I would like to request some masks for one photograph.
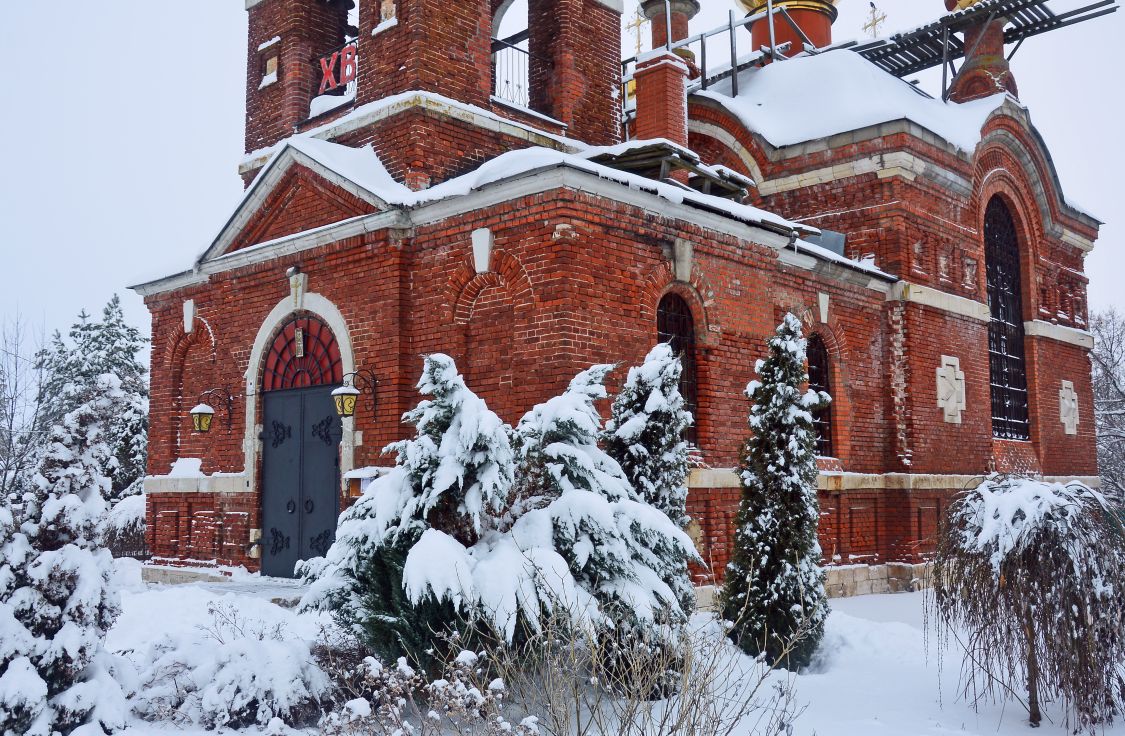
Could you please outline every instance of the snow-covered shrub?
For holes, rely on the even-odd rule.
[[[682,366],[669,344],[661,342],[650,351],[642,365],[630,368],[623,388],[613,401],[611,417],[606,424],[603,440],[607,453],[617,461],[635,490],[644,501],[661,510],[683,529],[690,520],[686,511],[689,444],[684,437],[693,420],[679,389]]]
[[[591,619],[678,623],[686,619],[672,581],[664,579],[672,560],[696,555],[689,538],[661,512],[638,499],[618,465],[596,445],[602,424],[593,403],[606,395],[602,382],[610,366],[599,366],[577,375],[564,395],[536,407],[525,416],[518,431],[520,477],[517,481],[508,429],[465,385],[448,356],[432,354],[426,361],[419,389],[434,396],[405,417],[419,429],[415,438],[389,446],[397,453],[395,468],[372,482],[358,502],[341,516],[336,542],[325,557],[308,562],[300,569],[311,585],[301,607],[329,611],[387,662],[405,656],[424,663],[441,636],[457,631],[477,631],[510,643],[521,632],[537,629],[541,618],[552,611],[579,612]]]
[[[741,470],[742,496],[736,523],[735,544],[731,562],[727,566],[721,600],[723,616],[732,623],[731,638],[749,654],[764,653],[769,661],[790,669],[807,665],[821,638],[828,611],[817,531],[819,512],[816,483],[815,436],[811,411],[831,400],[825,393],[801,388],[807,384],[806,345],[798,318],[788,313],[768,342],[768,358],[756,362],[759,379],[750,382],[745,392],[753,403],[749,420],[752,435],[745,445]]]
[[[1125,600],[1119,587],[1125,579],[1125,541],[1119,521],[1101,494],[1075,481],[1065,485],[1009,476],[994,476],[959,496],[948,510],[932,571],[933,587],[927,602],[927,616],[945,643],[953,632],[964,632],[967,653],[962,678],[966,693],[975,703],[981,695],[1012,694],[1025,689],[1031,724],[1039,725],[1041,701],[1061,698],[1074,727],[1093,731],[1122,710],[1125,667]]]
[[[395,469],[372,482],[362,497],[340,517],[335,543],[326,556],[303,563],[298,570],[312,585],[301,606],[330,611],[340,625],[356,633],[365,645],[387,662],[406,655],[414,663],[432,667],[434,641],[458,626],[462,612],[472,616],[475,599],[435,590],[433,596],[422,582],[411,585],[405,574],[409,564],[419,581],[433,577],[427,573],[455,575],[464,571],[466,547],[494,533],[495,522],[511,491],[514,465],[507,427],[465,384],[452,359],[439,353],[427,357],[417,389],[432,396],[404,415],[404,421],[417,427],[416,437],[389,445],[386,449],[397,453]],[[443,556],[442,546],[450,547],[451,557]]]
[[[597,365],[577,374],[563,394],[535,407],[522,418],[516,429],[516,443],[520,458],[520,498],[526,503],[539,498],[543,508],[527,513],[520,522],[538,523],[538,515],[550,522],[554,549],[566,560],[572,578],[597,604],[597,609],[610,625],[646,626],[656,623],[678,626],[686,621],[692,605],[682,597],[683,585],[690,585],[683,561],[700,559],[689,537],[659,509],[641,500],[618,463],[597,445],[603,424],[594,402],[607,396],[603,381],[614,366]],[[572,605],[566,611],[582,610]]]
[[[506,687],[503,681],[488,674],[488,669],[477,654],[466,650],[444,648],[455,653],[441,668],[442,677],[431,680],[409,665],[405,658],[401,658],[392,666],[385,666],[370,656],[356,668],[363,693],[345,702],[320,723],[320,732],[332,736],[379,734],[393,735],[412,734],[419,736],[447,736],[454,734],[481,736],[533,736],[539,733],[535,717],[526,717],[514,724],[506,718],[505,705]]]
[[[332,683],[314,662],[307,642],[289,635],[282,624],[270,626],[243,617],[230,604],[209,607],[214,623],[205,630],[160,637],[143,649],[131,653],[140,685],[131,703],[137,715],[152,721],[169,721],[209,728],[240,728],[256,723],[264,726],[276,717],[293,726],[309,725],[320,716],[320,703],[328,694]]]
[[[113,563],[109,551],[99,546],[100,529],[106,510],[103,494],[111,485],[101,469],[109,452],[103,419],[120,389],[114,376],[102,376],[91,390],[70,397],[78,407],[63,416],[51,431],[30,493],[24,496],[17,515],[7,506],[0,514],[0,733],[35,736],[82,731],[93,733],[124,726],[124,695],[107,671],[111,659],[104,651],[104,637],[119,613],[118,597],[113,587]]]
[[[107,515],[103,531],[103,542],[115,557],[144,549],[145,521],[145,496],[141,495],[130,495],[115,503]]]
[[[624,386],[613,402],[611,415],[603,433],[603,442],[607,453],[616,460],[641,500],[664,512],[679,528],[684,529],[691,520],[686,511],[689,443],[685,439],[685,432],[694,420],[684,406],[684,400],[678,388],[683,367],[669,344],[661,343],[652,349],[641,366],[630,368]],[[691,611],[694,605],[694,591],[687,568],[688,557],[672,557],[669,562],[673,569],[662,571],[666,579],[673,583],[683,611]]]

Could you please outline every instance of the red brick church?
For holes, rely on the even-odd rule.
[[[923,561],[950,496],[992,469],[1097,483],[1084,265],[1100,222],[1066,200],[1047,149],[1017,95],[1004,49],[1051,24],[1045,0],[963,0],[929,26],[884,41],[833,44],[831,0],[738,0],[728,25],[692,37],[688,30],[699,0],[643,0],[656,50],[622,62],[622,0],[529,0],[527,30],[497,39],[506,0],[248,0],[245,197],[189,270],[135,287],[152,311],[152,401],[147,496],[148,544],[157,561],[191,565],[235,565],[287,576],[296,560],[324,553],[339,512],[388,458],[380,449],[407,433],[399,418],[420,399],[414,387],[426,352],[451,353],[474,390],[509,423],[595,361],[633,365],[659,340],[671,340],[686,362],[683,390],[695,412],[699,466],[689,477],[692,532],[717,575],[727,561],[739,490],[734,468],[750,408],[743,392],[768,336],[787,310],[799,315],[810,338],[809,374],[835,401],[818,416],[823,550],[829,564],[867,565],[860,591],[883,588],[895,565]],[[943,95],[932,98],[905,79],[927,65],[944,69]],[[338,417],[331,391],[345,384],[359,391],[353,417]]]

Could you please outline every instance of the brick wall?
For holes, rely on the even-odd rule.
[[[695,318],[699,387],[698,442],[711,468],[733,468],[747,431],[744,388],[771,332],[787,310],[827,345],[834,398],[833,458],[823,459],[821,543],[827,561],[845,563],[919,559],[929,551],[939,517],[958,487],[836,484],[838,474],[974,476],[994,469],[1091,476],[1095,469],[1089,365],[1085,349],[1041,336],[1026,339],[1032,436],[1028,443],[992,439],[988,379],[987,322],[944,307],[887,297],[888,280],[865,280],[824,262],[810,268],[784,263],[773,248],[606,197],[567,189],[526,196],[406,231],[371,232],[212,276],[208,282],[148,296],[153,322],[150,475],[164,475],[177,457],[201,458],[205,474],[245,472],[246,420],[245,382],[252,344],[267,315],[290,293],[285,269],[299,265],[311,291],[329,298],[339,308],[359,365],[379,376],[378,410],[358,412],[355,466],[388,464],[380,448],[406,434],[398,418],[420,400],[414,388],[425,352],[445,351],[456,358],[469,384],[508,423],[564,387],[577,371],[597,361],[621,364],[609,381],[613,390],[656,340],[656,304],[669,291],[683,295]],[[692,100],[688,118],[724,129],[738,147],[693,131],[688,143],[706,158],[760,179],[751,202],[810,224],[847,233],[849,257],[872,253],[879,268],[958,300],[962,312],[986,301],[982,232],[984,203],[1002,196],[1020,227],[1025,318],[1082,329],[1086,319],[1083,251],[1073,242],[1096,237],[1096,225],[1060,204],[1049,162],[1024,122],[1008,114],[991,117],[976,153],[955,153],[931,138],[889,128],[885,135],[775,151],[713,104]],[[362,3],[360,104],[403,89],[428,89],[488,108],[491,4],[398,0],[399,25],[373,37],[375,3]],[[617,15],[596,0],[532,1],[532,46],[543,52],[533,71],[533,107],[566,123],[567,133],[597,143],[617,140]],[[528,141],[414,106],[335,139],[348,146],[373,145],[392,176],[418,190],[468,171]],[[158,557],[250,565],[249,533],[259,525],[260,495],[256,487],[218,492],[162,492],[149,495],[150,541]],[[288,76],[287,58],[335,33],[337,18],[317,16],[299,0],[266,0],[251,10],[251,49],[282,30],[282,81],[248,101],[247,147],[259,147],[290,133],[299,122],[292,100],[307,92]],[[296,166],[234,243],[243,247],[371,211],[370,206]],[[701,579],[719,574],[727,562],[738,488],[693,486],[689,500],[709,570],[696,570]],[[935,372],[944,356],[956,356],[965,375],[966,404],[959,423],[947,422],[937,404]],[[210,388],[228,388],[235,397],[231,415],[220,405],[210,434],[191,433],[187,410]],[[923,167],[822,176],[891,153],[909,155]],[[1058,415],[1061,381],[1073,381],[1081,415],[1077,434],[1066,434]],[[471,257],[471,232],[489,227],[495,243],[488,273],[477,274]],[[691,275],[680,280],[672,273],[671,258],[677,239],[692,243]],[[197,318],[185,332],[182,304],[194,299]],[[797,175],[808,175],[800,186],[769,186]],[[299,9],[311,26],[285,26]]]

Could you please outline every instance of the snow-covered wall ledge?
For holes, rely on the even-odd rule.
[[[983,478],[983,474],[974,475],[952,474],[912,474],[900,473],[872,474],[829,471],[818,474],[818,489],[830,491],[901,490],[945,490],[965,488],[974,481]],[[697,468],[690,471],[687,484],[689,488],[735,488],[740,486],[738,472],[733,469]],[[1044,476],[1043,481],[1065,483],[1076,480],[1092,488],[1100,488],[1101,482],[1098,476]]]
[[[182,477],[169,475],[161,476],[147,476],[144,480],[144,491],[146,495],[152,495],[170,493],[201,493],[224,494],[248,493],[252,490],[247,475],[243,473],[216,473],[211,475],[194,477]]]
[[[1033,337],[1041,337],[1058,341],[1088,349],[1092,349],[1094,345],[1094,338],[1091,333],[1086,331],[1037,319],[1037,320],[1024,322],[1024,331],[1026,336]]]

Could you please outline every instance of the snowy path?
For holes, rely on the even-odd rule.
[[[802,736],[942,736],[952,735],[1007,736],[1034,733],[1038,736],[1061,736],[1066,733],[1053,709],[1046,712],[1057,721],[1031,733],[1017,703],[1007,707],[985,704],[979,714],[955,696],[960,659],[947,652],[941,677],[941,694],[936,657],[932,653],[927,662],[922,624],[922,594],[899,594],[834,600],[824,645],[812,672],[797,677],[797,700],[808,707],[795,724],[795,734]],[[245,616],[271,624],[281,622],[295,636],[314,639],[322,620],[318,616],[300,615],[275,605],[253,585],[230,587],[216,585],[146,586],[134,580],[123,595],[123,613],[108,639],[112,650],[130,649],[159,634],[190,630],[209,624],[208,604],[224,601],[234,602]],[[131,736],[154,733],[192,735],[200,732],[139,722],[127,732]],[[1125,736],[1125,725],[1117,724],[1104,732],[1110,736]],[[249,730],[245,734],[257,734],[265,731]]]

